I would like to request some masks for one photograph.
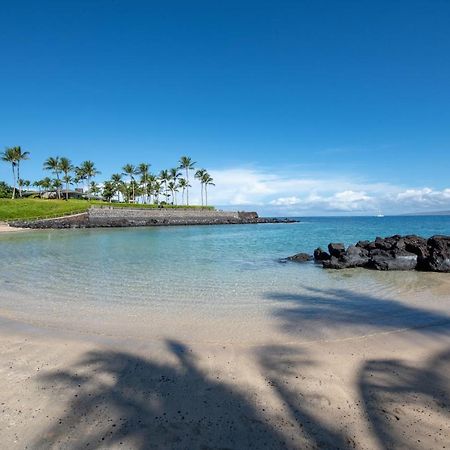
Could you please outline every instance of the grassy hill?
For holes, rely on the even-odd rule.
[[[83,200],[67,200],[23,199],[0,199],[0,221],[27,220],[31,220],[47,218],[51,218],[80,213],[87,211],[89,207],[95,205],[121,207],[158,208],[154,205],[139,205],[124,203],[111,203],[95,200],[91,201]],[[166,205],[165,208],[186,208],[186,206],[178,206]],[[202,208],[198,206],[189,206],[189,208]],[[215,209],[212,207],[206,207],[209,209]]]

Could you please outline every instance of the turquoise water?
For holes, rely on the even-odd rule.
[[[385,298],[426,290],[434,283],[431,279],[419,273],[394,274],[360,270],[340,272],[326,271],[312,263],[300,264],[293,263],[281,264],[279,259],[301,251],[312,252],[316,246],[326,246],[331,240],[349,244],[361,239],[373,239],[377,236],[415,233],[426,237],[435,234],[450,234],[450,217],[427,217],[337,218],[308,218],[294,224],[274,224],[111,229],[55,230],[0,235],[0,304],[3,311],[15,311],[51,314],[63,311],[60,305],[126,310],[139,307],[154,311],[175,311],[180,314],[191,312],[196,309],[218,316],[231,311],[249,318],[281,299],[314,291],[323,293],[337,288],[369,295],[376,294]],[[73,309],[64,309],[66,315],[73,314]]]

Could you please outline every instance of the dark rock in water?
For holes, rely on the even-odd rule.
[[[330,255],[330,254],[326,252],[319,247],[314,250],[314,260],[318,261],[322,261],[329,260],[331,256]]]
[[[330,243],[328,246],[328,250],[331,256],[338,258],[344,254],[345,252],[345,248],[344,244],[340,243]]]
[[[370,260],[368,264],[368,267],[378,270],[413,270],[417,267],[418,256],[405,250],[389,251],[377,249],[370,253]]]
[[[360,267],[364,267],[368,264],[369,260],[369,253],[366,249],[355,246],[349,246],[345,254],[341,258],[346,265],[347,268]]]
[[[324,268],[329,269],[342,269],[346,268],[344,264],[341,262],[340,262],[338,258],[334,256],[331,256],[329,260],[324,260],[323,263],[322,262]]]
[[[313,257],[310,255],[306,253],[299,253],[289,257],[286,259],[290,261],[301,262],[305,262],[313,260]]]
[[[429,254],[425,264],[426,264],[428,270],[439,272],[450,272],[450,236],[432,236],[427,242]]]
[[[323,267],[330,269],[340,269],[360,267],[365,267],[369,262],[368,251],[363,248],[355,246],[351,246],[339,257],[333,256],[328,260],[323,261]]]
[[[427,240],[418,236],[414,235],[408,235],[403,238],[404,248],[406,251],[417,255],[417,270],[427,270],[428,266],[427,260],[429,256],[429,250],[427,244]]]
[[[434,236],[427,240],[415,235],[402,236],[396,235],[384,238],[378,237],[373,241],[360,241],[355,245],[351,245],[346,249],[342,243],[330,243],[328,247],[330,254],[318,248],[314,251],[314,259],[321,262],[325,269],[342,269],[359,267],[370,268],[376,270],[421,270],[450,273],[450,236]],[[310,256],[306,254],[300,254],[287,259],[292,260],[310,260]]]

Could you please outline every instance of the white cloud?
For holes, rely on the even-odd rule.
[[[223,207],[255,206],[257,210],[270,214],[291,215],[306,213],[322,214],[347,213],[370,214],[380,211],[387,213],[395,213],[420,211],[432,207],[436,209],[450,209],[450,188],[438,190],[427,187],[405,187],[387,183],[374,183],[346,174],[338,176],[296,172],[292,173],[267,171],[249,168],[230,168],[232,169],[210,170],[216,186],[210,187],[208,193],[209,203]],[[191,190],[191,200],[200,204],[200,196],[195,197],[195,193],[199,193],[199,188],[196,184]]]

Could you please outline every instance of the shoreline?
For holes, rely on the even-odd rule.
[[[260,217],[256,212],[183,209],[169,209],[125,208],[91,206],[87,212],[48,219],[10,221],[9,225],[13,227],[39,229],[80,228],[97,228],[157,226],[194,225],[218,225],[241,224],[282,223],[295,223],[299,220],[288,218],[268,218]]]
[[[4,222],[0,222],[0,234],[9,233],[19,232],[28,231],[27,229],[20,227],[15,227],[8,224],[10,223]]]

